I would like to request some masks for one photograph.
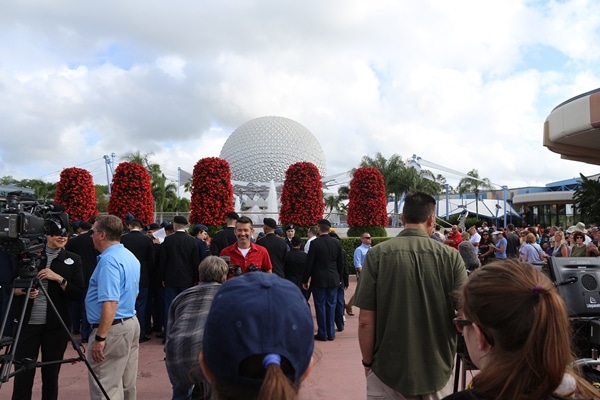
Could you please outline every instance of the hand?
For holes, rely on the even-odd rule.
[[[304,283],[303,282],[302,287],[304,290],[308,290],[309,289],[309,285],[308,283]]]
[[[44,268],[38,272],[38,278],[42,280],[44,280],[55,281],[60,283],[62,281],[63,277],[59,275],[50,269],[48,268]]]
[[[365,373],[365,377],[368,377],[369,373],[371,372],[371,368],[364,367]]]
[[[29,298],[30,299],[35,299],[39,294],[39,290],[37,289],[33,289],[30,291]],[[23,295],[26,295],[26,289],[22,289],[23,291]]]
[[[96,341],[94,341],[92,347],[92,357],[95,362],[100,362],[104,361],[105,357],[104,354],[104,350],[103,352],[106,342],[104,341],[100,342]]]

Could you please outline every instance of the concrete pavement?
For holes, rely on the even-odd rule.
[[[323,342],[317,341],[315,345],[315,364],[311,373],[301,387],[300,396],[301,400],[318,399],[336,399],[357,400],[365,398],[365,383],[357,337],[358,317],[358,309],[354,308],[355,316],[347,316],[345,331],[337,332],[335,341]],[[137,385],[138,398],[146,400],[162,400],[171,398],[171,386],[165,369],[162,339],[154,338],[140,345]],[[88,398],[88,374],[86,366],[82,361],[74,364],[62,364],[60,376],[59,398],[63,400],[77,400]],[[12,393],[12,379],[0,386],[0,399],[9,399]],[[36,375],[33,398],[41,398],[41,374],[38,368]],[[346,296],[347,301],[353,293],[356,283],[352,278]],[[76,357],[77,353],[69,345],[64,358]]]

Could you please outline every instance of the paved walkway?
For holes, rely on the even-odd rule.
[[[365,391],[364,370],[361,365],[361,356],[358,344],[357,332],[358,322],[358,309],[354,308],[355,316],[346,316],[346,329],[342,332],[337,332],[335,341],[329,342],[316,342],[315,349],[316,363],[311,373],[302,386],[299,397],[303,400],[318,399],[334,399],[357,400],[365,398]],[[171,387],[165,368],[163,347],[161,340],[153,337],[151,341],[141,344],[140,350],[138,376],[137,383],[138,399],[151,400],[162,400],[171,398]],[[59,399],[64,400],[77,400],[89,398],[87,367],[82,361],[75,364],[62,364],[60,378]],[[12,379],[0,386],[0,399],[9,399],[12,392]],[[41,382],[40,372],[38,368],[36,375],[33,398],[40,398]],[[69,345],[64,358],[76,357],[77,353]],[[356,282],[352,280],[346,295],[347,301],[353,293]]]

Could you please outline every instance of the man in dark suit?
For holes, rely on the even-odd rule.
[[[168,322],[168,313],[171,303],[176,296],[184,290],[193,286],[198,282],[198,275],[199,255],[196,240],[185,231],[188,224],[187,218],[181,216],[175,216],[173,220],[174,234],[167,236],[161,246],[160,255],[160,274],[165,292],[165,302],[164,325],[165,333]]]
[[[84,287],[81,300],[76,300],[79,304],[71,308],[73,310],[79,310],[79,314],[72,311],[72,324],[74,333],[79,325],[79,319],[81,324],[80,334],[82,343],[87,343],[92,329],[87,319],[87,315],[85,305],[85,296],[86,298],[90,278],[97,264],[97,258],[100,253],[95,249],[90,230],[93,225],[83,220],[79,225],[80,233],[76,236],[68,240],[65,249],[79,255],[82,261],[82,270]]]
[[[284,265],[285,258],[288,248],[284,240],[273,233],[277,227],[276,221],[271,218],[264,218],[263,223],[263,230],[266,235],[256,242],[256,244],[265,247],[268,251],[272,266],[272,272],[285,279]]]
[[[120,242],[130,251],[133,253],[140,263],[140,274],[139,291],[135,305],[136,313],[140,326],[140,343],[150,340],[150,337],[146,333],[146,321],[145,317],[150,283],[150,272],[154,267],[154,247],[152,239],[145,235],[142,231],[144,225],[142,221],[138,219],[133,219],[128,221],[128,226],[129,232],[121,236]]]
[[[236,212],[228,212],[225,217],[226,221],[226,227],[222,230],[216,233],[213,237],[211,241],[210,249],[212,255],[220,256],[221,250],[231,245],[237,241],[235,233],[235,227],[236,221],[240,218]]]
[[[298,286],[307,300],[310,298],[310,292],[302,288],[302,285],[306,269],[307,254],[302,249],[302,241],[300,237],[294,236],[291,241],[292,248],[286,253],[285,258],[284,266],[285,278],[291,281]]]
[[[303,282],[303,288],[308,291],[309,281],[314,301],[318,330],[314,340],[335,340],[335,314],[337,295],[337,289],[340,284],[344,266],[342,248],[340,242],[329,236],[331,225],[327,219],[318,220],[319,237],[311,243],[310,249],[307,258],[307,268]]]

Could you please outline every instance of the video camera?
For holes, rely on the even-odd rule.
[[[16,191],[7,194],[5,207],[0,214],[0,251],[17,255],[17,263],[20,278],[32,278],[37,275],[37,271],[45,257],[44,251],[46,242],[45,234],[68,236],[68,216],[61,205],[42,205],[34,201],[20,201],[21,191]]]
[[[235,265],[231,265],[230,262],[230,257],[228,256],[221,256],[222,259],[227,263],[228,269],[228,276],[227,274],[228,279],[234,277],[241,276],[243,273],[241,266]],[[252,263],[246,267],[246,273],[260,271],[265,271],[261,268],[256,266],[255,264]]]

